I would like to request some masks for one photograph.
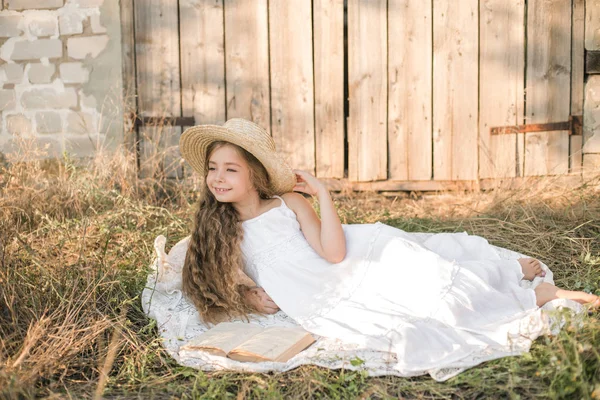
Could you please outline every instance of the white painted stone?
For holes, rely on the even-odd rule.
[[[21,97],[21,102],[22,106],[28,109],[43,109],[50,108],[55,109],[72,108],[77,106],[78,99],[74,88],[70,87],[64,89],[64,92],[59,92],[53,88],[46,88],[34,89],[24,92]]]
[[[584,176],[595,176],[600,174],[600,153],[591,153],[589,154],[583,154],[583,170]]]
[[[19,137],[17,138],[12,138],[0,145],[0,149],[6,154],[19,154],[25,152],[27,155],[27,160],[31,160],[33,158],[50,158],[61,157],[63,150],[63,146],[61,140],[53,135],[47,135],[49,136],[34,137],[26,141]]]
[[[59,67],[61,77],[64,83],[84,83],[88,81],[90,72],[87,68],[85,68],[81,62],[69,62],[67,63],[61,63]]]
[[[583,153],[600,153],[600,75],[590,75],[585,85],[585,90],[584,109],[583,114],[584,118],[583,125]]]
[[[33,64],[29,64],[28,71],[28,78],[31,83],[50,83],[51,79],[55,72],[55,64],[44,65],[40,63],[35,63]]]
[[[33,132],[33,128],[31,120],[22,114],[14,114],[6,116],[6,124],[8,133],[12,135],[22,135],[24,136],[29,135]]]
[[[46,9],[59,8],[63,6],[63,0],[8,0],[8,9],[13,10],[38,9]]]
[[[73,4],[77,5],[82,8],[100,7],[103,3],[103,0],[68,0],[68,4]]]
[[[99,14],[95,14],[90,16],[90,23],[91,29],[93,33],[106,33],[107,31],[106,27],[103,26],[100,20],[100,16]]]
[[[3,73],[3,78],[5,83],[21,83],[23,78],[23,67],[21,64],[12,63],[8,64],[5,64],[0,67]],[[0,76],[2,76],[2,73],[0,73]],[[2,79],[0,77],[0,82]]]
[[[0,37],[11,37],[20,36],[23,31],[19,26],[20,20],[21,22],[22,16],[20,15],[7,15],[5,16],[0,16]]]
[[[45,58],[57,58],[62,56],[62,42],[58,39],[40,39],[32,41],[25,40],[14,43],[14,48],[10,58],[13,60],[25,60]]]
[[[585,44],[585,48],[588,50],[600,50],[600,0],[586,0],[585,5]]]
[[[97,57],[100,52],[105,49],[110,38],[106,35],[97,35],[99,36],[76,37],[72,37],[67,40],[67,51],[69,57],[77,59],[84,59],[88,54],[93,58]]]
[[[38,133],[56,133],[62,131],[62,118],[58,112],[48,111],[43,112],[38,112],[35,117],[36,121],[36,127]]]
[[[94,95],[86,95],[82,93],[84,92],[80,92],[79,95],[81,100],[80,101],[82,108],[91,108],[96,109],[97,107],[97,101]]]
[[[63,35],[81,34],[83,31],[83,26],[82,22],[84,18],[82,14],[75,12],[70,12],[63,15],[59,16],[59,24],[60,34]]]
[[[36,18],[33,18],[28,21],[28,28],[31,35],[39,37],[46,36],[53,36],[58,35],[57,17],[49,12],[46,12],[45,14],[37,16]]]
[[[70,112],[67,116],[67,126],[66,131],[69,133],[83,134],[92,133],[96,133],[97,130],[94,124],[94,120],[93,115],[87,112]]]
[[[102,145],[104,141],[104,136],[98,135],[93,135],[89,136],[85,136],[73,137],[69,137],[65,138],[65,151],[70,154],[76,155],[78,157],[93,157],[97,152],[97,151]]]
[[[0,89],[0,111],[8,110],[13,109],[16,103],[15,100],[15,93],[14,89]]]

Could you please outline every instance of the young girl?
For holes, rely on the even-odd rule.
[[[291,169],[276,152],[272,138],[256,124],[242,119],[231,119],[222,126],[203,125],[188,129],[180,139],[181,154],[204,179],[183,271],[183,290],[207,323],[251,313],[274,313],[280,309],[307,330],[318,335],[336,338],[372,349],[397,353],[399,370],[406,373],[459,363],[494,348],[504,346],[525,319],[550,300],[564,298],[597,306],[600,302],[596,295],[561,289],[548,283],[541,283],[534,289],[522,289],[520,279],[532,280],[545,274],[540,262],[534,259],[503,260],[486,240],[478,236],[444,233],[426,237],[381,224],[342,225],[326,187],[309,173]],[[305,193],[318,198],[321,219],[303,196],[292,191]]]

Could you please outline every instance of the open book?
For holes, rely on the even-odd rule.
[[[270,361],[285,362],[315,342],[314,338],[310,333],[299,327],[271,327],[265,328],[255,324],[222,322],[207,331],[195,337],[182,347],[183,350],[200,350],[232,359],[238,361],[249,361],[253,362]]]

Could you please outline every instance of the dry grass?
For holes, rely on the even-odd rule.
[[[279,374],[203,373],[177,365],[161,348],[155,324],[142,313],[139,298],[153,254],[153,237],[164,233],[172,244],[187,234],[189,207],[195,199],[190,187],[151,174],[152,178],[137,179],[134,161],[126,156],[105,156],[101,154],[84,169],[66,158],[57,163],[13,160],[0,171],[0,398],[66,397],[83,398],[101,397],[252,398],[377,398],[400,397],[414,398],[545,397],[600,398],[600,325],[597,315],[587,318],[581,328],[566,328],[557,336],[538,339],[529,355],[497,360],[472,369],[443,384],[426,377],[404,379],[392,377],[368,378],[363,372],[335,371],[309,366]],[[598,292],[600,285],[600,210],[599,179],[593,179],[576,189],[556,187],[551,178],[516,190],[467,193],[408,194],[392,198],[374,194],[339,193],[334,196],[344,223],[383,222],[411,231],[466,231],[486,237],[492,243],[539,257],[553,269],[558,282],[563,286]]]

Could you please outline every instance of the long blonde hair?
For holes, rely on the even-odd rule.
[[[246,317],[249,313],[258,312],[244,301],[244,292],[249,288],[238,283],[239,272],[243,270],[243,261],[240,246],[243,236],[243,231],[238,214],[231,203],[219,203],[209,189],[204,179],[193,223],[193,229],[183,268],[183,292],[193,302],[204,322],[213,323],[224,314],[230,317]],[[219,141],[211,144],[207,150],[204,175],[205,179],[208,172],[208,161],[214,150],[227,145],[233,146],[246,161],[250,171],[250,180],[261,198],[268,199],[274,194],[270,188],[267,171],[257,158],[242,148],[228,142]]]

